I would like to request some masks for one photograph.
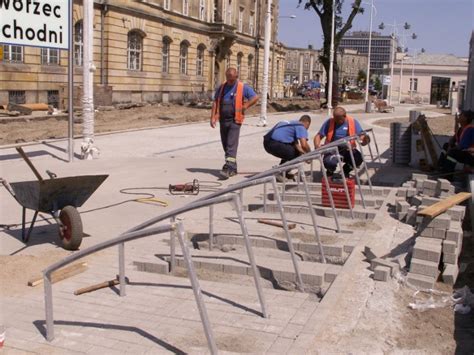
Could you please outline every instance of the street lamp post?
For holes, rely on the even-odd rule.
[[[402,56],[401,61],[400,71],[399,82],[399,87],[398,102],[400,105],[401,101],[402,91],[403,77],[404,57],[405,56]],[[402,35],[402,50],[405,54],[406,53],[408,48],[406,46],[406,33],[405,31]],[[415,33],[413,33],[411,37],[415,40],[417,37]],[[409,25],[405,23],[405,29],[407,30],[409,29]]]
[[[262,92],[261,103],[261,108],[259,126],[267,126],[267,107],[268,85],[269,61],[270,53],[271,31],[271,14],[272,0],[267,0],[267,9],[265,19],[265,28],[264,47],[263,80]]]
[[[333,108],[332,106],[333,86],[333,79],[334,57],[334,48],[335,26],[335,13],[336,9],[335,5],[337,1],[333,0],[332,5],[332,12],[331,33],[330,56],[329,79],[329,84],[327,89],[328,91],[327,96],[327,100],[328,116],[331,117]]]
[[[371,51],[372,37],[373,15],[373,11],[375,8],[374,4],[374,0],[371,0],[370,24],[369,31],[368,57],[367,69],[366,78],[365,104],[365,108],[366,112],[371,112],[371,103],[369,100],[369,85],[370,79],[371,57]]]

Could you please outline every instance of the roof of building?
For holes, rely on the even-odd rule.
[[[414,63],[418,65],[438,65],[459,66],[467,66],[467,62],[461,58],[451,54],[434,54],[422,53],[414,57],[405,57],[404,62],[408,64]]]

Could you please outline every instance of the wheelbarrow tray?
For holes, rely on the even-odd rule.
[[[75,207],[81,207],[109,175],[88,175],[81,176],[57,178],[40,181],[30,181],[11,183],[10,185],[15,193],[15,197],[21,206],[30,209],[41,212],[47,212],[58,211],[69,205]]]

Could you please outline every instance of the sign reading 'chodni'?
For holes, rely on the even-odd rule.
[[[71,0],[0,0],[0,43],[65,49],[69,49],[69,23],[68,25],[70,6]]]

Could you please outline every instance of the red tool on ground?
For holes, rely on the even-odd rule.
[[[172,185],[171,183],[169,186],[169,190],[170,194],[175,195],[197,195],[199,192],[199,180],[195,179],[191,182],[183,184]]]
[[[334,179],[331,177],[328,178],[330,188],[334,201],[335,207],[349,209],[349,206],[342,179]],[[353,178],[346,178],[347,186],[348,187],[351,206],[354,207],[355,203],[355,182]],[[331,207],[325,180],[323,177],[322,184],[322,205],[327,207]]]

